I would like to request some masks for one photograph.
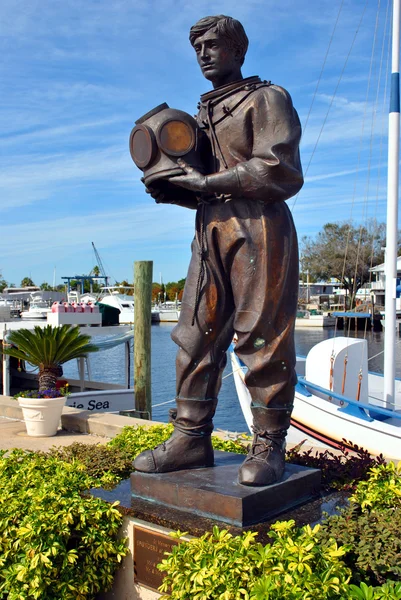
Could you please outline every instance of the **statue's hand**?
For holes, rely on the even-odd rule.
[[[174,176],[171,180],[171,182],[179,186],[195,192],[206,192],[207,190],[206,177],[189,165],[182,159],[177,160],[178,165],[182,168],[186,175],[182,175]]]
[[[159,190],[151,187],[145,187],[145,190],[148,195],[149,193],[151,197],[158,203],[162,202],[164,198],[164,194]],[[142,183],[144,183],[144,178],[141,178]]]

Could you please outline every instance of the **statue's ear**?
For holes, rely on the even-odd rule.
[[[238,48],[234,48],[233,50],[234,56],[237,62],[241,63],[242,59],[243,59],[243,55],[240,49]]]

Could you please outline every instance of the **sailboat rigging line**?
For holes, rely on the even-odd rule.
[[[373,356],[368,358],[368,362],[369,361],[375,358],[384,353],[384,349],[383,351],[381,351]]]
[[[369,199],[370,181],[373,147],[373,134],[375,129],[377,104],[379,96],[380,78],[377,85],[376,99],[372,109],[372,119],[370,131],[369,156],[368,161],[368,174],[366,179],[364,201],[362,211],[362,219],[359,228],[359,233],[355,264],[354,283],[352,287],[352,296],[351,301],[352,303],[356,296],[356,283],[357,279],[363,231],[364,227],[362,222],[367,219],[367,208]],[[370,60],[369,83],[368,89],[370,87],[370,83],[373,66],[374,56],[375,52],[380,10],[380,0],[378,0],[375,28],[372,47],[372,52]],[[366,335],[367,322],[365,322],[365,337]],[[361,261],[365,263],[364,256]]]
[[[361,131],[359,142],[359,146],[356,172],[354,182],[352,199],[350,213],[346,246],[344,257],[342,279],[344,278],[349,245],[352,222],[353,211],[355,203],[357,183],[358,181],[360,166],[363,144],[366,118],[371,84],[375,48],[376,46],[377,31],[379,16],[380,4],[380,0],[378,0],[378,8],[376,18],[369,69],[368,81],[367,85]],[[354,279],[351,292],[351,307],[355,298],[356,276],[358,265],[359,252],[357,249],[357,258],[355,262],[355,270]],[[358,248],[360,247],[360,237],[359,235]]]
[[[363,376],[362,373],[362,369],[360,369],[358,376],[358,382],[356,400],[358,401],[360,400],[360,396],[362,380]]]
[[[333,348],[330,359],[330,364],[329,383],[329,387],[330,391],[333,391],[334,371],[334,362],[335,358],[334,347],[334,341],[333,344]]]
[[[388,5],[387,3],[386,19],[381,50],[381,55],[379,65],[379,72],[377,82],[376,96],[374,104],[372,108],[372,116],[370,137],[368,165],[368,173],[365,188],[365,194],[363,207],[364,217],[361,219],[367,224],[368,208],[371,177],[371,170],[373,151],[373,141],[376,124],[377,109],[379,101],[379,97],[384,49],[387,27]],[[363,223],[361,222],[358,241],[353,290],[353,297],[356,297],[356,282],[363,230],[364,228]],[[372,55],[371,60],[373,65],[373,58],[376,41],[378,23],[379,19],[380,4],[380,0],[379,1],[375,27],[374,44],[372,50]],[[374,229],[372,229],[371,263],[373,259],[373,245]],[[364,335],[364,339],[366,339],[367,326],[367,321],[365,321]],[[362,261],[365,265],[365,259],[363,256]],[[367,225],[365,230],[368,231]],[[360,285],[364,282],[361,280]],[[372,274],[370,272],[370,280]]]
[[[347,55],[338,80],[333,94],[327,111],[320,130],[311,155],[306,169],[304,173],[305,179],[312,161],[319,142],[329,115],[340,84],[346,68],[362,23],[366,10],[368,4],[368,0],[366,0],[364,8],[359,22],[352,41],[349,51]],[[291,209],[292,213],[293,212],[299,193],[295,196]]]
[[[174,399],[167,401],[157,404],[152,404],[152,408],[153,408],[165,405],[171,403],[175,402],[176,400],[176,398],[172,398]]]
[[[344,394],[346,380],[347,372],[348,354],[348,347],[344,359],[343,373],[342,386],[342,392],[340,393]]]
[[[222,381],[223,380],[229,377],[234,375],[236,372],[241,371],[243,372],[247,370],[247,367],[245,366],[240,366],[231,372],[226,375],[222,377]]]
[[[386,108],[388,100],[387,97],[387,90],[388,74],[390,62],[391,40],[391,34],[388,30],[389,24],[388,18],[391,0],[388,0],[387,5],[385,23],[381,57],[380,64],[380,70],[379,81],[381,78],[381,70],[383,62],[386,37],[387,32],[387,49],[386,70],[384,82],[384,90],[382,106],[380,140],[379,155],[378,159],[377,172],[376,195],[375,201],[374,218],[376,220],[378,205],[380,185],[382,161],[385,118]],[[374,253],[374,230],[372,230],[370,267],[369,274],[369,287],[371,288],[373,272],[372,273]]]
[[[339,9],[335,23],[329,42],[323,62],[316,85],[313,96],[307,116],[305,123],[303,127],[303,134],[305,133],[308,123],[310,116],[315,100],[320,84],[323,74],[334,36],[339,20],[342,9],[343,8],[344,0],[342,0]],[[293,203],[295,204],[296,199]],[[297,195],[298,197],[299,191]]]

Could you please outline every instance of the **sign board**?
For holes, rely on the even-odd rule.
[[[134,525],[134,582],[143,585],[157,592],[159,587],[162,583],[164,574],[157,569],[157,565],[163,560],[165,552],[170,552],[173,546],[177,545],[179,541],[159,532]]]

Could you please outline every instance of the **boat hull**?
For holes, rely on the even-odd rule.
[[[367,450],[374,455],[382,454],[387,458],[401,461],[401,420],[394,418],[380,420],[366,415],[365,419],[346,413],[344,403],[328,398],[324,398],[309,392],[303,386],[297,385],[295,393],[291,424],[309,436],[334,448],[339,448],[346,441],[350,447],[355,444]],[[230,354],[235,384],[238,396],[245,419],[250,430],[252,425],[251,397],[244,380],[246,369],[232,350]],[[379,375],[369,374],[369,386],[376,400],[372,405],[372,410],[383,405],[380,399],[383,378]],[[396,405],[401,406],[401,382],[397,379],[397,392]],[[305,360],[301,359],[298,364],[300,372],[304,369]]]
[[[374,455],[383,454],[386,458],[401,460],[401,420],[398,424],[375,419],[371,421],[362,420],[344,412],[341,405],[324,399],[313,394],[307,396],[297,387],[295,394],[292,418],[294,426],[306,432],[313,437],[333,447],[338,447],[346,441],[350,447],[355,444],[367,450]]]

